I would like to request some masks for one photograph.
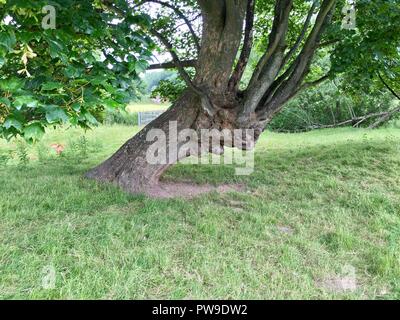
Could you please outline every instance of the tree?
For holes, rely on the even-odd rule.
[[[88,173],[87,177],[102,181],[113,182],[129,192],[142,192],[158,183],[159,176],[177,159],[168,158],[167,163],[149,164],[146,160],[146,152],[153,142],[146,140],[146,134],[156,127],[168,134],[171,121],[177,121],[178,129],[214,129],[219,130],[252,129],[256,133],[254,137],[245,136],[233,145],[221,144],[217,151],[222,152],[224,147],[233,146],[245,149],[252,148],[266,126],[291,98],[304,89],[318,84],[327,79],[334,73],[349,70],[349,54],[344,51],[348,44],[356,45],[355,52],[360,52],[365,44],[375,41],[389,50],[382,51],[382,58],[395,55],[397,49],[399,33],[387,35],[382,32],[365,35],[356,30],[341,30],[345,1],[327,0],[316,1],[276,0],[196,0],[148,0],[140,1],[123,0],[73,1],[59,1],[64,8],[71,6],[68,10],[61,10],[65,22],[80,18],[78,32],[67,23],[54,32],[41,32],[49,46],[25,46],[26,57],[23,62],[37,61],[38,67],[45,65],[61,68],[50,72],[54,77],[60,74],[64,75],[63,83],[68,83],[66,69],[78,62],[82,72],[76,75],[76,79],[86,78],[83,73],[96,74],[95,79],[86,79],[85,84],[92,86],[92,97],[97,92],[104,94],[99,101],[90,101],[92,106],[104,105],[104,99],[113,99],[106,96],[125,90],[117,82],[121,79],[127,79],[144,64],[133,54],[138,51],[146,56],[151,46],[147,36],[151,37],[171,55],[172,61],[162,66],[176,68],[188,87],[170,109],[127,142],[109,159]],[[385,30],[398,24],[399,1],[372,1],[360,0],[358,6],[359,20],[363,21],[365,11],[368,21],[380,18],[375,28]],[[29,28],[21,14],[14,6],[22,1],[1,0],[12,22],[10,26],[1,25],[10,35],[4,50],[10,52],[16,41],[12,33],[19,34]],[[325,74],[310,74],[313,58],[322,48],[332,51],[334,68]],[[50,115],[47,120],[64,121],[64,112],[72,119],[81,117],[81,110],[45,106],[42,114]],[[240,86],[252,50],[256,44],[262,48],[262,54],[244,90]],[[3,130],[25,134],[24,120],[18,119],[16,111],[5,115]],[[3,53],[3,59],[10,59],[2,73],[3,78],[15,76],[18,70],[13,70],[11,61],[18,65],[18,53],[11,59]],[[69,96],[60,99],[65,102],[76,99],[82,85],[78,83]],[[101,58],[93,58],[89,63],[84,60],[83,53],[93,53],[97,49],[102,51]],[[382,12],[372,14],[369,10],[377,4]],[[19,103],[24,107],[35,104],[28,99]],[[63,46],[55,44],[48,39],[58,42],[64,38],[67,44]],[[16,102],[9,97],[5,104],[9,108]],[[187,71],[187,67],[195,67],[195,73],[192,77]],[[47,84],[44,89],[58,90],[61,88]],[[17,78],[28,75],[29,69],[25,68]],[[105,76],[102,82],[96,80],[99,73]],[[104,67],[108,62],[115,68],[111,69]],[[35,40],[29,39],[22,44],[29,44]],[[385,14],[390,15],[388,19],[380,19]],[[376,60],[366,58],[372,65]],[[341,58],[345,63],[335,65]],[[110,85],[108,76],[116,83]],[[42,121],[31,117],[28,121]],[[50,55],[40,51],[50,50]],[[52,100],[51,95],[46,95],[46,99]],[[28,91],[26,86],[18,90]],[[79,108],[85,107],[86,100]],[[357,63],[364,59],[354,59]],[[363,70],[366,75],[370,70]]]

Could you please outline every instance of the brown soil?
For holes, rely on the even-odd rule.
[[[231,192],[240,192],[245,190],[244,186],[239,184],[226,184],[215,186],[209,184],[205,184],[201,185],[190,183],[181,183],[161,182],[157,185],[147,189],[146,192],[147,195],[153,198],[161,198],[165,199],[174,198],[184,198],[189,199],[204,194],[214,192],[221,194]]]

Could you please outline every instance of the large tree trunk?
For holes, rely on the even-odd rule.
[[[255,2],[251,0],[198,0],[203,15],[203,28],[201,48],[196,66],[196,76],[192,79],[186,72],[176,52],[166,38],[156,30],[152,29],[152,34],[158,38],[170,52],[180,74],[188,86],[187,90],[169,110],[147,126],[138,134],[130,140],[108,160],[88,173],[87,177],[116,184],[128,192],[137,193],[145,193],[158,185],[160,176],[172,164],[178,160],[189,155],[200,155],[206,152],[222,154],[225,146],[243,149],[251,149],[267,124],[283,105],[304,87],[316,83],[325,77],[311,83],[302,84],[309,71],[312,59],[320,41],[321,36],[331,18],[336,0],[323,0],[313,27],[306,37],[309,24],[314,13],[315,5],[311,7],[303,29],[292,49],[286,54],[286,36],[289,25],[290,13],[293,7],[293,0],[277,0],[275,4],[274,22],[269,38],[267,50],[258,63],[248,86],[244,93],[237,89],[249,57],[251,45],[251,33]],[[176,136],[170,133],[170,126],[176,120],[178,132],[187,129],[211,129],[212,143],[210,148],[210,141],[196,140],[192,142],[199,147],[195,154],[191,151],[172,157],[177,152],[170,152],[172,148],[180,149],[187,141],[176,142]],[[166,143],[164,152],[169,156],[164,163],[153,164],[147,160],[148,150],[152,149],[153,142],[146,139],[153,128],[165,133]],[[246,23],[243,50],[235,69],[235,64],[242,38],[242,30],[246,16]],[[304,41],[302,49],[291,65],[283,72],[285,65]],[[221,142],[221,131],[229,131],[232,138]],[[236,134],[231,133],[237,129],[242,129],[241,136],[237,138]],[[253,132],[247,135],[249,128]]]
[[[169,167],[178,161],[189,156],[199,156],[210,153],[223,154],[225,147],[235,147],[241,149],[253,149],[256,138],[260,136],[261,130],[255,130],[255,135],[249,133],[245,130],[240,130],[239,136],[235,130],[240,129],[237,122],[237,116],[240,109],[240,105],[232,103],[231,99],[220,98],[214,99],[214,103],[219,103],[216,114],[211,116],[202,108],[201,99],[189,88],[167,111],[148,125],[120,148],[113,156],[97,167],[87,173],[86,177],[102,182],[110,182],[119,186],[127,192],[152,194],[159,185],[159,178]],[[154,164],[148,157],[153,155],[154,149],[166,155],[165,162]],[[162,132],[166,139],[165,144],[157,144],[157,148],[153,148],[159,139],[149,134],[154,129],[153,133]],[[191,129],[188,135],[184,133],[187,129]]]
[[[131,139],[124,144],[115,154],[103,163],[86,174],[86,177],[103,182],[110,182],[116,184],[126,191],[133,193],[140,193],[144,192],[158,184],[161,175],[176,159],[170,159],[168,147],[170,138],[169,135],[169,126],[171,122],[176,121],[178,127],[178,131],[187,128],[192,128],[199,115],[199,100],[192,92],[187,92],[170,108],[163,114],[148,125]],[[161,130],[166,134],[167,142],[166,146],[167,162],[158,164],[150,164],[146,158],[148,149],[155,142],[146,140],[147,133],[153,129],[157,129]]]

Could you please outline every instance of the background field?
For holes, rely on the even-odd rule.
[[[365,130],[349,129],[323,130],[300,134],[264,134],[256,150],[256,167],[253,175],[246,177],[235,176],[233,166],[198,166],[178,165],[167,172],[166,179],[185,180],[189,178],[198,183],[244,183],[247,189],[244,193],[210,194],[188,201],[180,199],[158,200],[126,194],[111,185],[100,185],[82,178],[83,173],[110,155],[127,139],[137,132],[139,128],[113,125],[100,127],[87,133],[74,129],[51,130],[39,145],[25,147],[0,142],[0,154],[4,156],[0,169],[0,298],[101,298],[105,299],[164,298],[220,298],[265,299],[400,298],[400,129]],[[56,285],[54,289],[42,289],[42,271],[47,265],[56,269]],[[336,285],[345,281],[348,270],[355,271],[356,287],[346,291]],[[63,157],[56,156],[48,146],[53,143],[64,143],[66,147]],[[6,160],[9,150],[13,150],[11,159]],[[24,160],[24,149],[28,158]]]
[[[157,104],[150,101],[149,102],[141,103],[132,103],[127,106],[126,110],[131,113],[140,112],[166,110],[169,106],[171,104],[165,103]]]

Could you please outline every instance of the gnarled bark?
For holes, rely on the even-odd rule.
[[[166,135],[167,141],[165,153],[169,155],[168,147],[170,138],[169,134],[169,128],[170,122],[177,121],[178,129],[191,128],[198,117],[200,108],[199,104],[199,100],[193,93],[187,92],[169,109],[163,114],[147,126],[131,139],[126,142],[115,154],[103,163],[86,174],[86,177],[105,182],[111,182],[119,186],[126,191],[134,193],[146,192],[146,189],[158,183],[161,174],[172,164],[173,160],[168,158],[166,163],[154,164],[149,164],[146,158],[148,149],[155,141],[147,141],[146,137],[149,131],[153,129],[163,130]]]
[[[168,142],[176,138],[169,135],[170,121],[177,121],[178,131],[189,128],[194,130],[211,129],[232,131],[236,129],[254,129],[254,137],[244,136],[237,140],[222,141],[208,150],[200,141],[194,142],[200,145],[198,153],[209,152],[222,153],[225,145],[246,149],[251,148],[275,113],[304,86],[303,81],[309,70],[313,56],[318,47],[322,34],[330,20],[336,0],[322,0],[312,29],[308,32],[311,19],[317,3],[311,5],[302,30],[294,46],[287,52],[286,38],[293,0],[276,0],[273,27],[269,36],[269,43],[266,51],[260,60],[246,90],[242,92],[238,89],[240,81],[250,53],[255,5],[255,0],[198,0],[203,19],[203,29],[200,50],[196,65],[196,76],[192,79],[186,71],[183,63],[166,36],[153,28],[149,31],[161,42],[170,53],[174,64],[189,88],[169,110],[146,127],[138,134],[130,140],[108,160],[88,173],[87,177],[102,181],[113,182],[127,191],[135,193],[144,192],[149,188],[157,185],[160,175],[179,158],[168,158],[167,163],[151,164],[146,159],[147,152],[154,142],[145,140],[151,129],[160,129],[166,134],[167,142],[166,149],[171,148]],[[303,48],[290,66],[284,66],[298,50],[303,41]],[[235,64],[242,40],[244,41],[238,62]],[[184,142],[175,145],[179,149]],[[116,6],[111,6],[110,10],[116,10]],[[169,150],[164,150],[169,155]]]

